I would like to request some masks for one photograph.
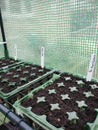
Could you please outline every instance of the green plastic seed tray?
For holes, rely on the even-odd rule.
[[[23,62],[19,60],[15,60],[12,58],[6,58],[8,59],[4,58],[1,58],[0,61],[0,71],[4,70],[5,69],[9,68],[18,64],[22,63]]]
[[[34,65],[27,63],[22,63],[22,64],[15,66],[11,68],[6,69],[6,71],[4,71],[0,72],[0,97],[5,100],[6,100],[10,97],[19,92],[22,90],[26,89],[28,87],[32,84],[34,84],[40,81],[42,82],[45,78],[50,76],[51,79],[52,75],[52,74],[54,71],[49,69],[43,68],[43,69],[39,66],[38,65]]]
[[[16,112],[22,116],[27,117],[42,127],[46,130],[73,130],[71,129],[78,130],[88,130],[87,128],[88,124],[91,124],[89,130],[97,130],[98,129],[97,125],[98,119],[97,114],[95,112],[98,108],[98,85],[97,81],[96,83],[92,81],[90,82],[86,82],[85,79],[79,78],[81,77],[76,77],[72,75],[69,75],[65,73],[58,75],[54,74],[52,78],[48,81],[42,85],[41,85],[22,98],[13,105],[16,110]]]
[[[33,90],[28,94],[21,99],[15,102],[15,104],[13,104],[13,106],[16,110],[18,114],[23,115],[24,114],[25,115],[38,124],[42,127],[48,130],[51,130],[49,129],[54,130],[64,130],[62,128],[58,128],[58,129],[52,125],[47,122],[46,120],[46,116],[45,115],[39,116],[35,114],[33,112],[32,113],[30,109],[32,109],[30,107],[26,108],[25,108],[21,106],[21,102],[26,100],[27,99],[32,97],[33,93],[37,92],[38,91],[43,89],[52,83],[54,82],[52,81],[54,81],[60,77],[59,75],[53,74],[53,77],[45,83],[37,88]]]

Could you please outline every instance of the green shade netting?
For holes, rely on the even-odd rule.
[[[72,73],[74,74],[78,74],[86,76],[88,69],[91,54],[95,53],[97,55],[98,28],[98,0],[0,0],[0,4],[2,11],[3,18],[6,37],[8,43],[8,47],[9,53],[11,57],[14,57],[14,45],[17,44],[18,52],[18,58],[27,61],[29,61],[36,64],[40,64],[40,50],[43,45],[45,48],[45,66],[59,70]],[[98,62],[96,59],[96,63],[93,77],[98,78],[98,72],[97,74],[98,66]]]

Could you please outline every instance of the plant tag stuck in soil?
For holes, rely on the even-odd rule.
[[[17,60],[17,45],[15,43],[14,48],[14,59]]]
[[[44,47],[41,47],[41,67],[44,68]]]
[[[87,74],[86,81],[91,81],[93,73],[96,60],[96,54],[92,54],[91,57],[91,59],[89,65],[89,69]]]

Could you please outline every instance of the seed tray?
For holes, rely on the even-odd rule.
[[[98,128],[97,121],[98,123],[98,111],[96,114],[95,110],[96,112],[98,108],[98,83],[93,82],[87,82],[83,79],[77,77],[77,78],[71,75],[64,74],[60,74],[62,75],[56,79],[54,77],[49,81],[33,90],[28,94],[18,101],[16,101],[14,105],[13,105],[17,112],[24,116],[24,115],[31,119],[31,120],[35,122],[45,129],[48,130],[97,130]]]
[[[28,63],[22,63],[22,64],[15,66],[11,68],[9,68],[1,72],[0,73],[0,96],[2,99],[6,99],[11,96],[24,89],[30,86],[30,84],[33,84],[39,81],[43,81],[45,77],[49,76],[50,75],[52,76],[53,71],[49,70],[51,69],[45,69],[47,68],[42,69],[41,67],[37,65],[33,65]]]
[[[19,60],[15,60],[12,58],[6,58],[8,59],[4,58],[1,58],[0,61],[0,71],[11,67],[21,63],[21,61]]]
[[[46,82],[50,79],[51,79],[53,74],[51,73],[45,77],[44,76],[42,80],[42,78],[39,80],[35,82],[37,83],[31,83],[33,84],[27,87],[27,88],[22,90],[15,94],[11,96],[7,96],[3,97],[3,99],[7,99],[8,102],[12,104],[16,101],[23,97],[25,95],[26,95],[32,90],[42,84]]]

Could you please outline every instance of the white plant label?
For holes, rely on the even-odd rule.
[[[14,48],[14,59],[17,60],[17,45],[15,43]]]
[[[91,57],[91,59],[89,65],[89,69],[87,74],[86,81],[91,81],[93,73],[96,60],[96,54],[92,54]]]
[[[44,49],[45,51],[44,47],[41,47],[41,67],[44,68]]]

